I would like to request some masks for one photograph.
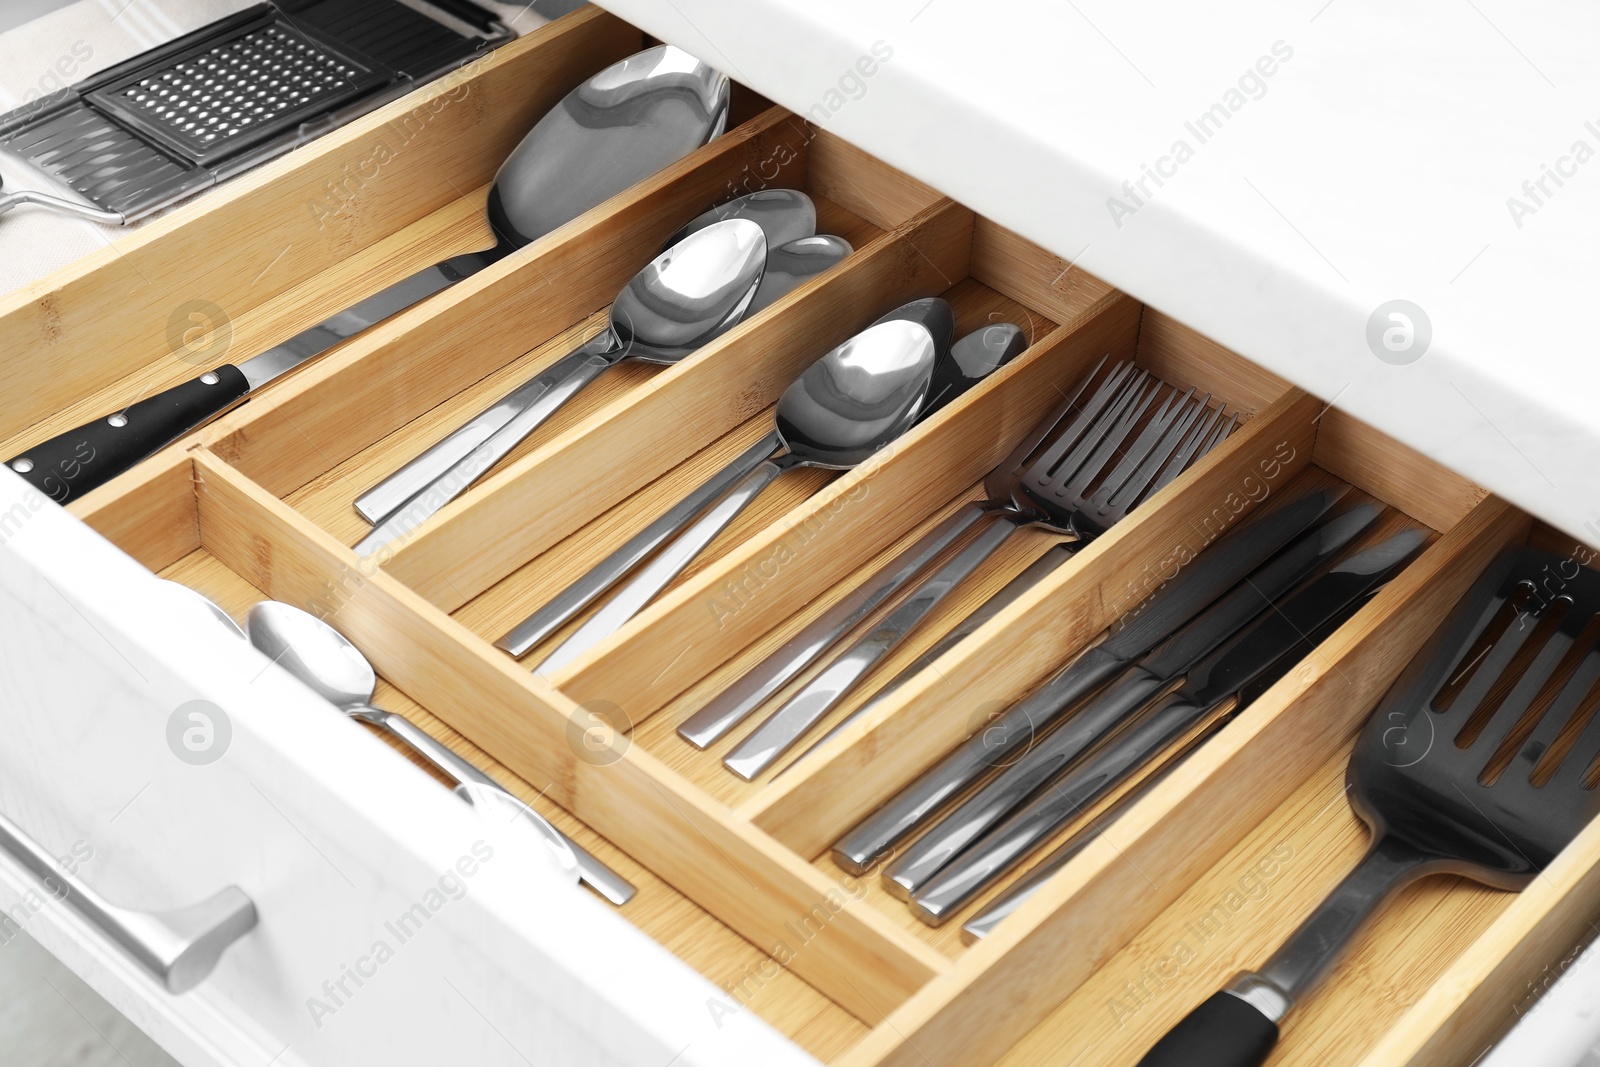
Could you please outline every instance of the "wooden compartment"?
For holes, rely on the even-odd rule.
[[[825,1061],[842,1065],[1126,1063],[1234,971],[1258,962],[1358,856],[1365,836],[1340,794],[1345,755],[1368,710],[1473,577],[1502,545],[1555,535],[1454,474],[794,116],[749,99],[742,123],[725,137],[462,284],[361,335],[71,508],[148,567],[194,585],[237,611],[258,591],[325,615],[368,654],[385,680],[382,697],[520,793],[643,887],[622,914],[727,989],[729,1011],[749,1007]],[[1328,477],[1346,482],[1437,537],[1379,596],[1207,743],[981,943],[919,926],[897,902],[827,861],[831,842],[963,738],[982,711],[1014,701],[1146,597],[1173,559],[1196,552],[1262,502]],[[528,120],[588,73],[640,45],[639,32],[591,7],[496,53],[488,60],[284,159],[0,304],[0,338],[48,357],[6,365],[15,396],[0,425],[13,450],[194,371],[163,348],[171,310],[197,295],[228,311],[235,348],[256,351],[416,268],[488,240],[480,219],[486,181]],[[700,753],[673,731],[708,695],[813,618],[931,522],[981,491],[981,478],[1074,383],[1104,357],[1131,358],[1174,384],[1207,391],[1244,421],[1227,442],[793,770],[745,784],[719,764],[733,737]],[[952,300],[962,331],[1002,318],[1024,325],[1031,347],[1018,361],[853,472],[790,474],[654,605],[583,657],[545,679],[491,645],[512,624],[768,428],[776,396],[813,358],[901,301],[938,293]],[[616,370],[391,552],[361,560],[349,548],[365,531],[350,501],[446,430],[599,327],[606,302],[674,229],[704,208],[747,190],[802,187],[818,201],[821,228],[850,238],[856,255],[676,367]],[[1600,829],[1591,828],[1531,888],[1512,896],[1435,878],[1387,906],[1331,980],[1291,1016],[1273,1063],[1443,1064],[1468,1061],[1509,1022],[1522,985],[1599,915]],[[477,105],[442,109],[355,201],[336,235],[294,214],[395,123],[458,84]],[[1017,540],[833,714],[842,717],[1053,541],[1044,534]],[[718,598],[781,547],[791,558],[730,612]],[[1277,873],[1218,922],[1216,905],[1261,869],[1266,855]],[[1203,920],[1208,937],[1176,965],[1173,950]],[[296,220],[253,230],[249,218]]]

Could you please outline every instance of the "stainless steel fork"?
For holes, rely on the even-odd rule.
[[[780,708],[725,758],[724,765],[744,779],[754,779],[808,732],[956,588],[1023,527],[1038,526],[1083,542],[1098,536],[1226,436],[1231,426],[1222,409],[1208,408],[1209,396],[1196,398],[1193,389],[1182,393],[1132,364],[1120,364],[1112,370],[1074,419],[1072,401],[1057,409],[1027,454],[1011,457],[985,480],[989,498],[965,510],[971,527],[989,519],[988,525],[948,563],[921,583],[896,609]]]

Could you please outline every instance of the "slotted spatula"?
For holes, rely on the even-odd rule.
[[[1356,810],[1374,831],[1368,854],[1259,971],[1241,973],[1182,1020],[1140,1061],[1142,1067],[1253,1067],[1265,1061],[1278,1037],[1278,1021],[1327,973],[1363,922],[1388,894],[1416,879],[1434,873],[1460,874],[1496,888],[1515,890],[1529,884],[1600,810],[1600,715],[1600,575],[1554,553],[1525,547],[1505,552],[1493,563],[1387,693],[1357,740],[1347,772],[1347,791]]]

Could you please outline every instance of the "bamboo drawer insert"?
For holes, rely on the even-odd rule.
[[[1527,541],[1588,553],[1454,474],[798,117],[741,93],[738,124],[725,136],[477,275],[356,337],[70,508],[141,562],[240,613],[265,595],[323,614],[369,655],[381,675],[380,698],[505,783],[642,889],[621,913],[728,992],[719,1010],[753,1010],[825,1062],[842,1065],[1126,1064],[1222,981],[1290,932],[1361,852],[1365,832],[1342,797],[1343,761],[1366,714],[1476,573],[1501,547]],[[871,877],[852,878],[828,859],[834,840],[1142,602],[1167,572],[1259,507],[1337,481],[1386,508],[1373,533],[1420,529],[1428,544],[1384,590],[1197,750],[982,942],[963,944],[959,922],[923,927]],[[114,247],[0,302],[0,327],[8,397],[0,432],[12,451],[194,374],[167,342],[173,309],[201,299],[227,313],[231,358],[244,358],[434,260],[489,243],[481,208],[495,167],[534,117],[590,73],[642,46],[640,31],[589,7],[121,239]],[[1241,415],[1226,442],[791,770],[741,781],[720,764],[748,725],[701,752],[674,732],[689,715],[943,517],[982,494],[982,478],[1085,375],[1107,357],[1132,361]],[[814,359],[903,301],[938,294],[951,302],[960,335],[1001,320],[1024,328],[1024,355],[856,469],[787,476],[637,618],[549,678],[531,672],[551,642],[515,661],[492,642],[769,429],[778,395]],[[603,327],[607,302],[675,229],[704,209],[747,191],[801,188],[817,202],[819,232],[843,235],[855,254],[672,368],[629,364],[588,389],[470,489],[381,556],[362,560],[349,548],[368,531],[351,502],[451,428]],[[1273,1064],[1467,1063],[1510,1022],[1523,985],[1600,915],[1600,828],[1591,827],[1534,886],[1517,896],[1432,878],[1394,900],[1287,1028]],[[823,723],[840,721],[1057,540],[1039,531],[1014,539]],[[458,91],[329,222],[306,208],[407,114]]]

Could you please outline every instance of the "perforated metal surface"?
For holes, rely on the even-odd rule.
[[[209,153],[218,142],[237,137],[274,120],[288,120],[318,112],[358,91],[367,69],[329,54],[292,28],[272,25],[208,50],[117,91],[114,95],[127,107],[198,155]]]

